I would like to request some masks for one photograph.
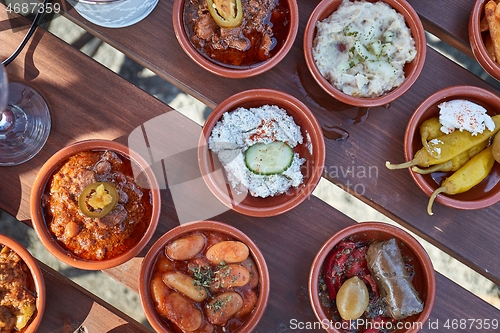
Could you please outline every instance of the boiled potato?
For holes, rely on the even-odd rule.
[[[16,320],[16,324],[15,326],[17,330],[20,330],[24,328],[27,324],[31,318],[36,309],[36,308],[35,304],[28,304],[21,308],[20,307],[19,313],[17,316]]]
[[[369,302],[369,297],[368,290],[365,283],[357,276],[354,276],[343,283],[338,292],[336,298],[336,303],[340,316],[345,320],[356,320],[363,314],[367,307]]]
[[[250,280],[247,285],[251,288],[255,288],[259,283],[259,273],[256,265],[254,260],[250,257],[246,258],[241,264],[242,266],[247,268],[250,274]]]
[[[162,278],[164,283],[168,286],[183,294],[187,297],[196,302],[200,302],[204,300],[207,296],[205,288],[201,286],[195,284],[195,280],[191,277],[181,272],[171,271],[163,274]]]
[[[244,286],[249,282],[250,278],[250,273],[248,269],[238,264],[231,264],[222,267],[215,272],[215,277],[211,289],[215,291],[220,288],[228,288]]]
[[[187,298],[176,292],[172,292],[166,299],[165,306],[167,314],[167,318],[180,328],[182,330],[190,332],[197,330],[201,326],[203,319],[201,311]]]
[[[202,251],[205,245],[205,237],[201,234],[195,234],[186,236],[179,239],[175,240],[166,246],[166,253],[168,257],[174,260],[187,260],[192,258]]]
[[[222,261],[228,264],[233,263],[239,263],[245,260],[249,255],[249,251],[248,247],[244,243],[237,241],[223,241],[212,246],[207,250],[206,255],[207,259],[214,264],[220,264]]]
[[[493,156],[496,161],[496,162],[500,163],[500,135],[496,134],[494,137],[492,144],[492,152]]]
[[[209,322],[216,325],[225,325],[227,321],[239,311],[243,308],[243,299],[238,293],[234,292],[226,292],[220,294],[213,299],[205,308],[205,314]]]
[[[245,316],[249,313],[254,309],[258,299],[258,297],[255,291],[253,290],[245,290],[243,293],[243,305],[241,309],[235,314],[235,317],[241,318]]]

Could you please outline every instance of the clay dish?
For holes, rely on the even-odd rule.
[[[476,59],[483,69],[495,79],[500,80],[500,65],[492,59],[487,50],[485,44],[485,40],[490,37],[488,31],[482,32],[481,30],[480,23],[485,14],[484,10],[485,4],[490,0],[476,0],[473,7],[469,21],[469,25],[468,29],[469,35],[469,39],[473,54]]]
[[[180,45],[186,54],[197,64],[204,69],[214,74],[229,78],[246,78],[255,76],[263,73],[269,70],[278,64],[287,54],[291,48],[295,40],[298,31],[299,23],[299,14],[297,2],[294,0],[281,0],[289,10],[288,26],[288,30],[282,44],[277,52],[268,59],[250,66],[232,66],[217,62],[205,55],[199,52],[193,45],[187,32],[183,16],[184,10],[185,0],[174,0],[173,9],[173,26],[176,37]],[[283,26],[283,24],[277,24],[277,26]]]
[[[25,333],[35,333],[37,330],[43,318],[46,302],[46,288],[42,272],[37,261],[24,246],[11,238],[4,235],[0,234],[0,245],[4,245],[16,253],[24,262],[27,266],[34,284],[34,290],[36,293],[36,310],[33,316],[30,320],[25,328],[20,332]]]
[[[341,241],[347,238],[351,241],[355,242],[369,243],[375,241],[382,241],[395,238],[403,257],[413,258],[410,262],[414,269],[414,275],[412,283],[420,298],[424,304],[423,311],[418,314],[403,319],[404,327],[411,327],[408,329],[402,329],[395,331],[399,333],[415,333],[419,331],[419,325],[424,326],[430,315],[434,304],[436,292],[436,282],[435,273],[431,261],[426,252],[417,240],[400,228],[385,223],[377,222],[363,222],[343,229],[334,234],[322,245],[313,261],[309,277],[309,294],[313,310],[319,322],[329,323],[332,318],[328,310],[321,304],[319,293],[319,279],[322,272],[325,260],[333,248]],[[331,325],[325,325],[323,328],[330,333],[342,333],[346,331],[340,327],[341,322],[333,320]]]
[[[257,300],[252,311],[244,317],[237,325],[236,331],[231,330],[228,332],[248,333],[252,331],[256,328],[266,309],[269,297],[270,288],[269,271],[263,255],[257,246],[251,239],[238,229],[230,225],[224,223],[213,221],[194,221],[176,227],[170,230],[157,240],[148,251],[141,265],[139,280],[139,292],[141,303],[148,321],[156,332],[167,333],[172,333],[179,332],[169,320],[161,317],[157,311],[151,291],[150,283],[156,270],[156,264],[160,257],[164,260],[171,262],[166,251],[166,246],[173,241],[188,235],[197,234],[207,235],[209,233],[217,233],[243,243],[246,244],[249,250],[249,257],[255,262],[255,266],[259,275],[258,284],[253,290],[257,290]],[[205,239],[205,245],[199,254],[193,257],[199,260],[213,244],[209,242],[208,237],[204,235]],[[176,262],[174,267],[180,267],[190,262],[195,259],[189,259],[189,260]],[[226,329],[234,325],[236,321],[233,321],[231,325],[228,323]],[[239,294],[243,291],[236,288],[233,290]],[[206,315],[203,313],[203,322],[206,323]],[[160,266],[165,267],[165,263]],[[211,297],[208,291],[208,297]]]
[[[408,2],[404,0],[382,0],[404,16],[407,25],[410,29],[415,42],[417,54],[413,61],[405,65],[404,69],[405,75],[405,81],[398,87],[382,96],[370,98],[356,97],[351,96],[343,92],[335,87],[322,76],[315,62],[312,49],[314,40],[316,33],[316,23],[323,20],[331,15],[338,7],[343,0],[332,0],[330,1],[321,1],[314,10],[309,18],[305,29],[303,46],[306,62],[310,72],[315,80],[323,90],[336,99],[344,103],[351,105],[365,107],[371,107],[385,105],[395,100],[404,94],[415,82],[421,73],[426,57],[426,40],[423,26],[418,15]],[[367,0],[370,2],[379,2],[375,0]]]
[[[30,201],[30,210],[34,228],[38,237],[49,252],[64,263],[77,268],[91,270],[102,270],[120,265],[139,254],[151,238],[157,227],[160,212],[161,202],[159,188],[155,175],[148,164],[140,155],[132,151],[126,146],[119,143],[107,140],[88,140],[74,143],[60,150],[45,162],[39,171],[33,184]],[[142,231],[135,231],[131,234],[140,232],[136,239],[130,244],[125,252],[112,257],[107,257],[97,260],[86,259],[73,253],[59,242],[48,226],[47,216],[42,206],[42,200],[55,172],[57,172],[63,163],[76,154],[89,151],[95,151],[102,152],[109,151],[125,157],[132,162],[133,178],[138,187],[143,188],[144,196],[149,192],[149,204],[146,209],[151,209],[151,216],[149,220],[142,223]],[[82,231],[83,225],[79,225],[79,230]],[[98,219],[94,217],[93,221],[97,223]],[[77,214],[83,216],[80,210]]]
[[[217,198],[229,208],[246,215],[259,217],[276,216],[294,208],[308,198],[321,178],[325,161],[325,144],[321,128],[313,114],[303,103],[294,97],[282,92],[270,89],[256,89],[238,93],[221,102],[212,112],[207,119],[203,128],[199,143],[198,156],[200,169],[204,180],[208,187]],[[238,197],[226,182],[225,173],[216,171],[224,170],[216,154],[212,154],[206,145],[214,127],[225,112],[233,111],[239,107],[249,108],[267,105],[276,105],[286,110],[287,114],[293,117],[295,123],[300,126],[304,142],[293,149],[306,161],[301,167],[301,171],[304,177],[303,183],[296,188],[292,188],[280,195],[270,196],[265,198],[255,197],[249,194]]]
[[[431,95],[419,105],[410,119],[406,129],[404,143],[405,160],[411,160],[416,152],[422,147],[419,130],[421,124],[425,120],[439,115],[439,110],[438,105],[443,102],[455,99],[463,99],[471,101],[480,105],[487,109],[490,116],[494,116],[500,109],[500,97],[484,89],[472,86],[456,86],[443,89]],[[500,200],[500,165],[496,162],[491,172],[482,182],[464,193],[454,195],[438,194],[436,201],[446,206],[461,209],[466,209],[470,210],[484,208],[496,203]],[[418,186],[426,195],[430,196],[439,186],[438,182],[440,183],[448,173],[435,173],[428,175],[424,175],[413,172],[410,167],[410,174]]]

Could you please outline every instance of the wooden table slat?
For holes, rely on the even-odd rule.
[[[97,297],[43,263],[39,262],[45,280],[47,300],[46,301],[46,307],[41,325],[38,330],[40,332],[63,333],[84,332],[124,332],[152,332],[141,324],[122,312]]]
[[[471,57],[473,57],[469,41],[468,30],[468,25],[470,16],[475,0],[446,1],[420,0],[407,0],[418,13],[424,25],[424,28],[444,41]]]

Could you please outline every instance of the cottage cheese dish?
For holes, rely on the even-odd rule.
[[[474,136],[481,133],[486,129],[493,131],[495,128],[495,124],[491,117],[487,114],[487,110],[483,107],[470,101],[459,99],[448,101],[439,104],[438,106],[440,110],[439,119],[440,123],[442,124],[441,131],[446,134],[450,133],[457,129],[461,131],[469,131]]]
[[[283,142],[291,148],[303,143],[303,138],[299,126],[295,124],[292,117],[287,114],[285,110],[273,105],[265,105],[258,108],[239,108],[231,112],[224,113],[221,121],[217,123],[212,131],[208,144],[210,149],[216,154],[226,170],[228,179],[232,188],[241,193],[249,192],[252,196],[264,198],[284,193],[290,188],[299,186],[303,181],[303,176],[300,170],[301,165],[305,162],[305,158],[300,158],[298,153],[294,153],[289,166],[282,172],[268,175],[255,173],[248,168],[245,159],[245,152],[252,146],[258,144],[270,144],[274,142]]]
[[[383,2],[351,1],[344,0],[333,14],[316,25],[316,34],[313,44],[313,57],[320,72],[331,84],[346,94],[357,97],[378,97],[401,85],[406,77],[403,70],[405,64],[412,61],[417,53],[410,29],[406,26],[404,17],[387,4]]]

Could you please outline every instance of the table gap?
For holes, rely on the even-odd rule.
[[[428,32],[426,32],[427,45],[445,56],[469,71],[482,79],[487,82],[495,88],[500,89],[500,82],[495,79],[488,74],[475,59],[470,57],[452,46],[443,41],[436,36]]]

